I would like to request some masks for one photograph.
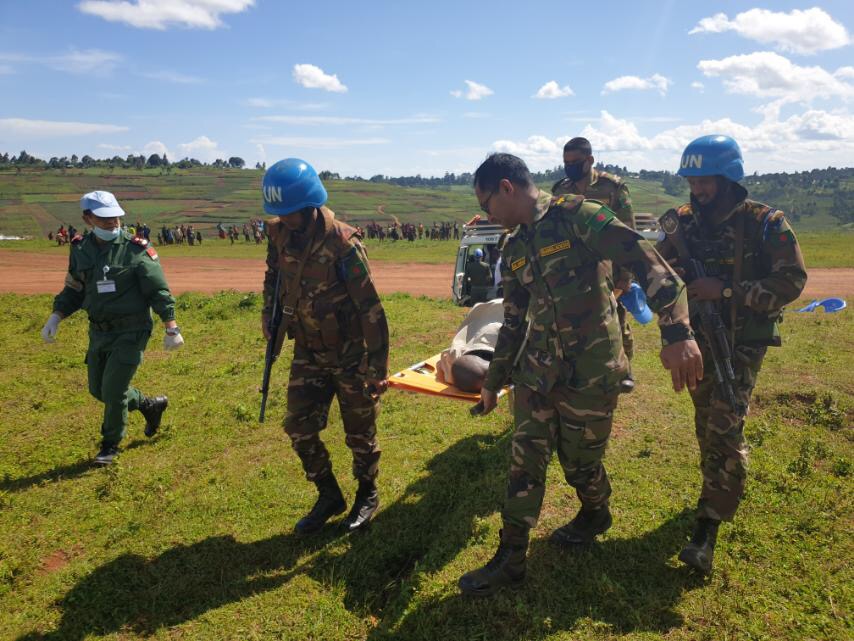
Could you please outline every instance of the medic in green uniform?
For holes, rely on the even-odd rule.
[[[126,432],[128,411],[140,410],[146,420],[145,435],[151,438],[157,431],[169,400],[164,396],[146,397],[130,383],[140,363],[153,328],[150,310],[154,309],[165,325],[164,349],[170,350],[180,348],[185,343],[175,320],[175,306],[155,250],[145,239],[136,238],[121,229],[119,220],[125,213],[111,192],[95,191],[81,197],[82,218],[93,231],[73,240],[64,288],[54,299],[53,311],[41,332],[45,342],[54,343],[60,321],[83,307],[89,316],[89,346],[86,355],[89,392],[104,404],[101,448],[94,462],[103,465],[112,463],[119,450],[118,446]]]

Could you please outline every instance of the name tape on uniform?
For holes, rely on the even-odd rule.
[[[542,248],[539,253],[539,257],[545,257],[569,248],[571,247],[571,243],[569,240],[565,240],[558,243]]]
[[[527,261],[526,257],[522,257],[511,263],[511,268],[512,272],[517,270],[525,265]]]

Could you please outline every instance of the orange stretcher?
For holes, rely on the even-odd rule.
[[[480,394],[476,393],[465,392],[447,383],[437,380],[437,366],[441,353],[415,364],[389,377],[389,385],[398,389],[474,402],[480,401]],[[506,393],[507,387],[499,392],[499,398]]]

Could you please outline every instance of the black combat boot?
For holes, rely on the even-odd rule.
[[[506,524],[500,533],[500,543],[497,551],[492,559],[483,567],[465,574],[460,579],[458,584],[460,589],[464,594],[472,596],[490,596],[503,586],[520,587],[524,580],[526,572],[526,554],[528,546],[529,529]]]
[[[593,542],[596,536],[608,530],[612,524],[612,517],[608,505],[606,504],[595,509],[587,509],[583,507],[572,520],[552,533],[549,539],[551,543],[564,547],[568,547],[589,544]]]
[[[319,496],[311,511],[296,524],[295,532],[299,534],[311,534],[319,531],[322,527],[331,517],[341,513],[346,509],[346,504],[334,474],[330,474],[315,482],[319,492]]]
[[[165,396],[156,396],[154,397],[143,397],[139,403],[139,410],[146,420],[146,424],[144,432],[145,436],[152,437],[157,433],[161,423],[162,415],[168,406],[168,398]]]
[[[370,521],[379,507],[379,502],[378,493],[375,481],[360,481],[352,509],[342,523],[342,527],[349,532],[353,532],[367,527]]]
[[[105,466],[112,464],[119,452],[119,449],[117,445],[102,443],[99,452],[94,459],[94,463],[98,465]]]
[[[713,557],[720,521],[708,518],[698,518],[692,538],[679,554],[679,560],[705,575],[711,574],[712,569]]]

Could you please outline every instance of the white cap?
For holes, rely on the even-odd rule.
[[[83,211],[90,210],[95,216],[104,218],[119,217],[124,216],[125,213],[112,193],[107,191],[94,191],[84,195],[80,201],[80,206]]]

